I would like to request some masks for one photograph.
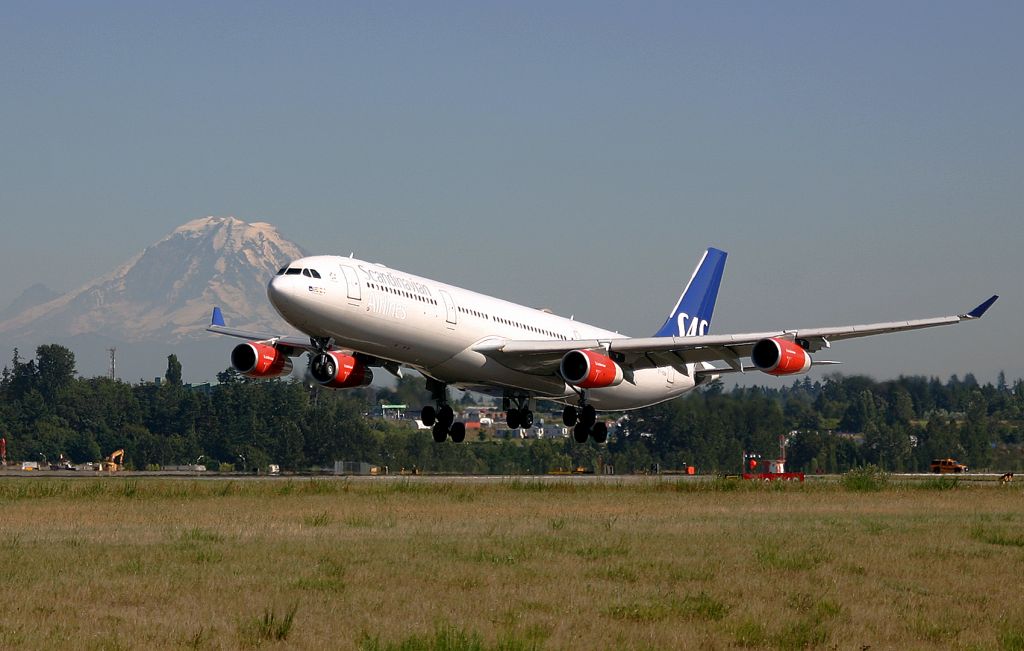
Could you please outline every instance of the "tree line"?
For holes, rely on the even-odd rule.
[[[496,439],[486,431],[463,445],[433,443],[430,434],[404,424],[365,416],[376,404],[399,402],[416,409],[430,400],[420,377],[406,376],[393,387],[340,391],[311,389],[296,380],[250,380],[230,370],[220,373],[216,385],[184,386],[179,361],[171,354],[163,382],[132,384],[101,377],[77,378],[73,352],[57,344],[37,347],[35,359],[23,359],[17,349],[0,377],[0,436],[6,437],[8,460],[54,460],[63,455],[75,462],[96,461],[123,447],[127,465],[139,469],[200,463],[214,469],[223,465],[250,470],[276,463],[288,471],[331,466],[334,460],[367,461],[396,470],[502,474],[543,473],[558,469],[614,467],[617,473],[694,466],[701,472],[738,472],[744,451],[775,458],[783,435],[789,469],[811,472],[841,472],[870,463],[892,471],[926,471],[932,458],[954,457],[976,469],[1021,470],[1024,465],[1024,380],[1008,383],[1002,373],[996,384],[981,384],[970,374],[943,380],[914,376],[882,381],[860,376],[829,375],[821,379],[802,378],[781,386],[725,388],[718,380],[683,398],[619,415],[608,445],[580,444],[561,438],[530,441]]]

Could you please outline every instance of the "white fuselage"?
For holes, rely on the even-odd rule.
[[[352,258],[333,256],[313,256],[291,262],[288,269],[315,270],[320,278],[292,272],[275,276],[268,286],[268,298],[285,320],[308,336],[332,339],[335,346],[411,367],[439,381],[465,387],[518,391],[565,403],[578,403],[578,394],[556,374],[532,374],[508,368],[492,358],[473,349],[478,343],[496,340],[605,340],[623,338],[620,334],[539,310]],[[670,367],[635,370],[631,379],[616,386],[586,390],[587,402],[602,410],[634,409],[673,398],[695,387],[692,366],[685,375]]]

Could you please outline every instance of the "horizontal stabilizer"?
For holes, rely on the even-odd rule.
[[[222,311],[220,307],[214,307],[210,324],[206,331],[216,334],[246,339],[255,342],[266,343],[281,348],[295,349],[288,354],[299,354],[295,351],[311,350],[313,347],[308,337],[303,336],[283,335],[251,331],[242,329],[227,327]]]

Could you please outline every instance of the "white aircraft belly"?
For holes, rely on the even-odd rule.
[[[591,389],[587,391],[587,401],[599,410],[625,410],[645,407],[672,399],[692,389],[696,385],[692,377],[676,374],[669,383],[669,376],[665,368],[654,368],[634,371],[633,382],[624,381],[619,385],[612,387]]]
[[[561,399],[574,395],[561,378],[551,375],[536,375],[513,370],[501,365],[491,358],[480,353],[467,348],[440,364],[427,366],[422,369],[432,377],[455,384],[471,385],[476,384],[498,385],[529,392],[551,399]]]

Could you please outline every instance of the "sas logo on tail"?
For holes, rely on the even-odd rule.
[[[679,336],[687,337],[694,336],[702,336],[706,335],[709,327],[709,321],[695,317],[691,318],[686,313],[680,312],[677,316],[677,321]]]

